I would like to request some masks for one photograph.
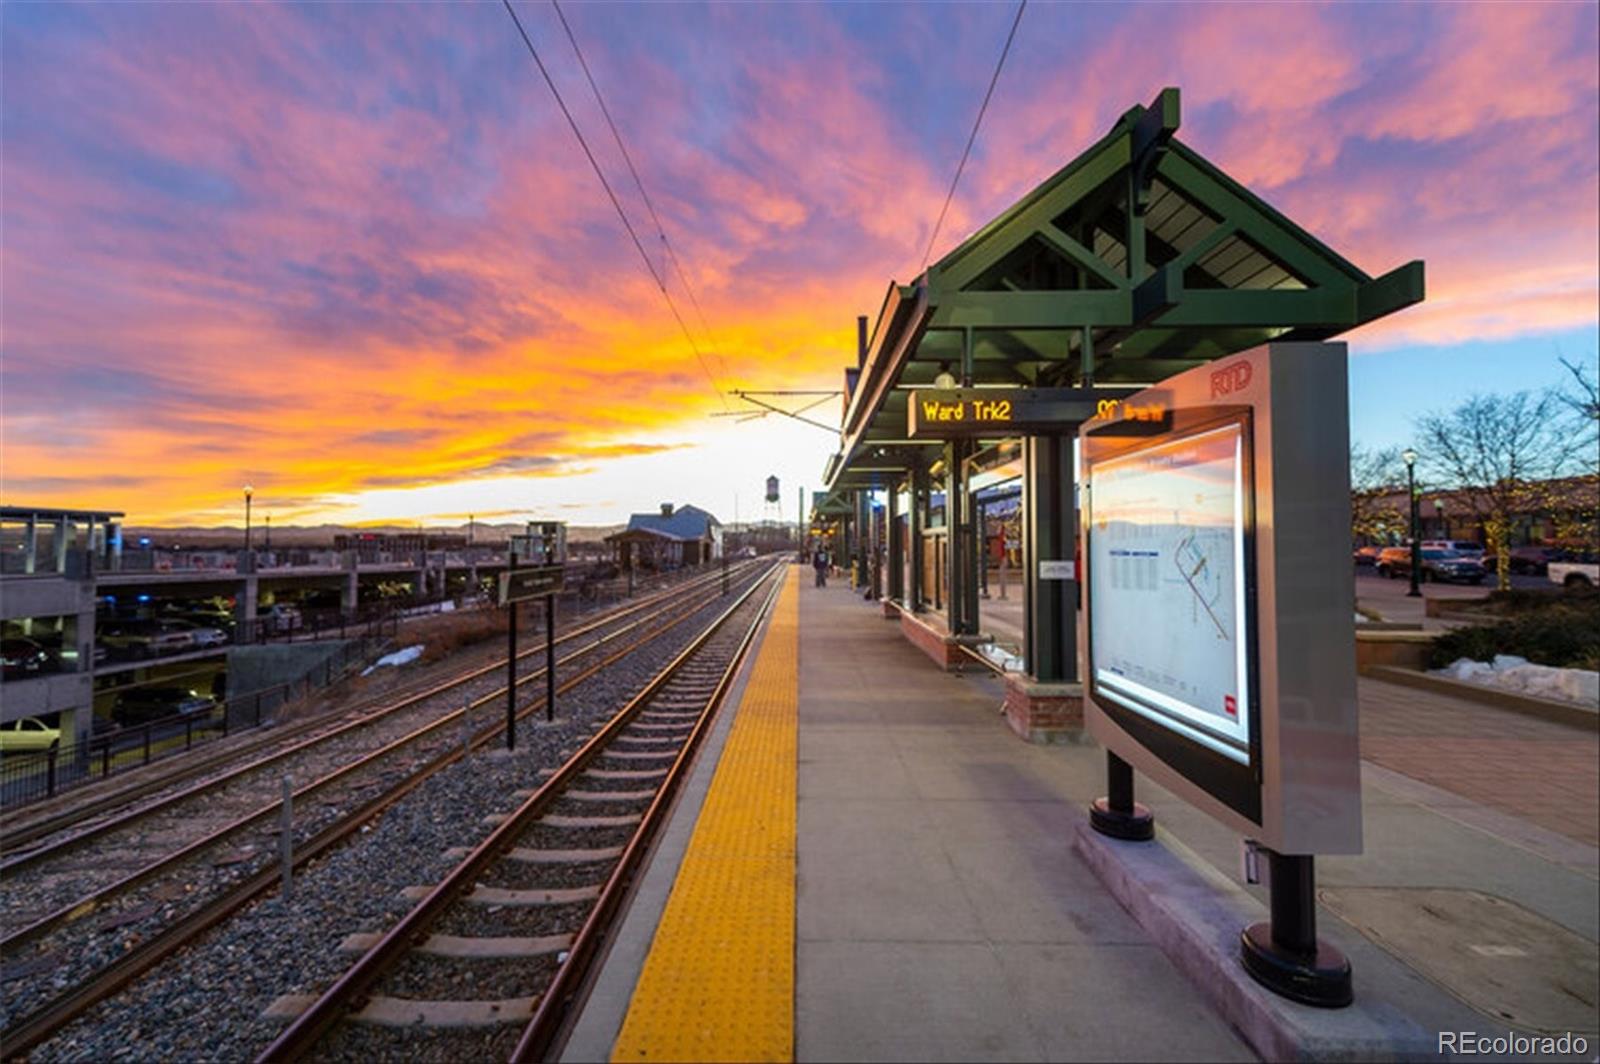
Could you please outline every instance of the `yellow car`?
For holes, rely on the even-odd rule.
[[[60,733],[59,728],[49,727],[36,718],[29,717],[0,724],[0,753],[15,753],[45,750],[59,743]]]

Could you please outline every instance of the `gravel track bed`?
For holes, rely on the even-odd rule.
[[[74,866],[69,875],[51,861],[6,876],[3,927],[16,928],[115,881],[217,827],[278,800],[280,774],[287,773],[300,785],[335,769],[460,705],[466,696],[458,689],[395,715],[399,719],[362,729],[189,802],[91,843],[113,859],[108,863],[92,863],[95,849],[80,849],[67,856]],[[274,814],[246,831],[236,832],[191,860],[106,901],[94,916],[67,924],[7,954],[7,968],[34,961],[40,970],[6,983],[0,1006],[0,1024],[11,1024],[113,961],[130,946],[150,937],[229,887],[277,862],[277,818]],[[462,727],[448,726],[294,805],[296,841],[311,839],[350,809],[406,777],[411,767],[461,743]],[[610,667],[606,672],[647,679],[650,671],[629,660]],[[680,647],[695,628],[693,621],[665,637]],[[499,674],[472,682],[491,692],[504,677]],[[494,719],[489,706],[474,712],[475,727]],[[564,679],[586,663],[558,670]],[[142,849],[141,860],[128,862],[129,854]],[[530,725],[519,725],[519,746]],[[203,822],[194,807],[204,805]],[[593,729],[584,719],[582,735]]]
[[[601,817],[641,814],[647,809],[650,802],[649,798],[630,799],[611,801],[578,801],[563,796],[553,804],[550,815],[580,817],[584,816]]]
[[[390,927],[411,905],[398,894],[403,887],[438,882],[454,863],[445,850],[478,842],[491,830],[482,817],[515,809],[512,792],[538,786],[541,767],[559,764],[559,750],[573,749],[687,643],[729,600],[719,599],[697,611],[695,618],[562,696],[556,723],[519,722],[517,752],[475,750],[469,762],[438,773],[339,850],[298,874],[289,906],[275,895],[250,906],[155,973],[95,1009],[31,1052],[34,1060],[104,1060],[209,1059],[223,1045],[232,1059],[258,1054],[282,1028],[283,1022],[260,1015],[280,994],[318,992],[351,963],[336,947],[346,934]],[[488,911],[473,905],[478,930],[437,928],[444,933],[482,933],[490,917],[507,922],[506,934],[550,934],[577,929],[552,923],[571,907],[580,923],[584,906]],[[98,954],[100,961],[79,965],[77,956],[51,976],[72,978],[119,951],[121,941],[142,931],[138,922],[116,929],[117,934],[87,933],[98,921],[85,919],[80,952]],[[568,848],[623,844],[629,832],[540,829],[552,837],[520,844]],[[325,805],[295,827],[303,838],[337,816],[336,808]],[[396,1053],[417,1060],[426,1040],[411,1032],[395,1042]],[[5,987],[7,1012],[20,1017],[24,1003],[14,1000],[17,983]],[[454,1039],[448,1059],[458,1059],[467,1043]],[[748,577],[734,585],[735,596],[751,583]],[[259,860],[263,866],[275,858],[271,848]],[[226,874],[244,876],[246,862]]]
[[[538,849],[574,849],[605,848],[625,845],[634,830],[630,827],[606,828],[554,828],[540,824],[522,838],[520,845]]]
[[[392,996],[420,1000],[492,1000],[535,996],[553,977],[558,965],[554,954],[525,958],[510,964],[503,959],[466,959],[431,956],[413,952],[383,982],[382,993]]]
[[[484,886],[511,889],[558,889],[578,887],[604,882],[616,862],[612,860],[564,864],[536,864],[504,859],[496,863],[479,878],[478,882]]]
[[[318,1052],[318,1060],[349,1062],[353,1064],[387,1064],[394,1062],[425,1064],[461,1064],[466,1061],[503,1061],[509,1059],[521,1035],[522,1023],[507,1023],[488,1030],[445,1032],[349,1025],[324,1041]]]
[[[576,933],[581,927],[589,908],[587,902],[552,906],[526,907],[504,906],[456,906],[444,915],[434,929],[436,933],[468,936],[518,936],[539,937],[551,935]]]

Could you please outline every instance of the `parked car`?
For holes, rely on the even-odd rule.
[[[1528,545],[1511,548],[1508,553],[1508,570],[1514,574],[1544,575],[1551,560],[1559,558],[1559,553],[1555,548]],[[1482,560],[1486,569],[1492,573],[1498,570],[1499,560],[1496,555],[1488,554]]]
[[[208,649],[226,646],[231,640],[230,634],[220,628],[187,620],[171,620],[162,622],[165,627],[174,631],[187,632],[194,647],[200,649]]]
[[[167,656],[195,649],[197,645],[191,628],[179,622],[170,621],[133,620],[113,622],[102,627],[97,633],[97,642],[107,647],[112,656],[124,659]]]
[[[113,709],[113,718],[119,725],[132,726],[174,716],[193,716],[207,714],[217,706],[215,699],[188,688],[162,686],[131,689],[119,696]]]
[[[47,750],[59,742],[60,732],[58,727],[50,727],[37,718],[28,717],[0,724],[0,753],[16,753]]]
[[[297,630],[303,626],[301,611],[293,605],[275,604],[273,606],[260,610],[258,614],[258,620],[266,622],[270,631],[281,632]]]
[[[1452,551],[1465,556],[1481,560],[1485,553],[1485,547],[1473,541],[1451,540],[1424,540],[1421,545],[1424,550],[1437,550]]]
[[[1570,588],[1583,587],[1591,588],[1600,586],[1600,556],[1592,552],[1573,552],[1564,552],[1559,560],[1553,560],[1548,563],[1547,578],[1550,582]]]
[[[1358,566],[1374,566],[1383,549],[1378,546],[1369,545],[1356,548],[1353,553],[1354,564]]]
[[[1379,575],[1389,578],[1402,578],[1409,574],[1412,562],[1410,546],[1383,547],[1375,561],[1376,570]]]
[[[1481,584],[1486,576],[1485,568],[1478,559],[1455,551],[1424,548],[1422,552],[1420,578],[1425,581]]]
[[[7,637],[0,641],[0,657],[3,661],[0,674],[7,681],[34,677],[59,670],[59,659],[37,641],[23,637]]]

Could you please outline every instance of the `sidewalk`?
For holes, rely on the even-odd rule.
[[[794,1060],[1245,1060],[1253,1050],[1106,889],[1072,844],[1089,802],[1104,792],[1104,753],[1093,744],[1038,746],[1019,741],[1003,723],[999,680],[983,671],[941,673],[871,604],[839,586],[818,590],[801,581],[797,633],[773,623],[754,668],[738,683],[656,852],[563,1060],[674,1060],[673,1045],[739,1023],[764,1045],[792,1041]],[[1363,681],[1365,854],[1318,860],[1319,933],[1352,961],[1359,1011],[1431,1053],[1436,1032],[1583,1034],[1595,1046],[1600,976],[1600,858],[1585,814],[1556,813],[1564,792],[1600,775],[1592,745],[1484,707]],[[758,784],[726,808],[744,817],[739,839],[782,826],[757,798],[794,787],[792,891],[764,876],[729,883],[793,907],[761,926],[792,927],[792,947],[725,930],[754,909],[699,888],[688,852],[717,840],[713,779],[725,770]],[[1238,889],[1240,839],[1141,776],[1137,794],[1156,814],[1161,849],[1197,873],[1239,925],[1266,916],[1263,887]],[[729,737],[783,701],[797,742],[796,781],[776,781]],[[660,1013],[659,1032],[625,1045],[617,1039],[632,1005],[650,963],[682,1002]],[[792,1029],[779,1002],[740,971],[792,960]],[[1338,1028],[1344,1014],[1281,1003],[1313,1041]],[[702,929],[676,936],[660,922],[669,905],[700,912]],[[767,656],[788,660],[788,698],[755,678]],[[1524,814],[1512,791],[1545,803]],[[1216,945],[1225,953],[1236,934],[1229,923]],[[716,997],[708,964],[732,998]],[[1504,786],[1519,763],[1531,778]],[[1479,742],[1469,755],[1450,743]]]
[[[1069,831],[1095,786],[1096,755],[1085,749],[1031,746],[1016,740],[1000,718],[1001,686],[981,672],[962,678],[937,671],[876,609],[843,589],[804,587],[801,596],[800,746],[795,1028],[797,1060],[879,1060],[1252,1059],[1252,1052],[1206,1005],[1071,849]]]
[[[1231,1058],[1248,1053],[1070,850],[1070,829],[1103,788],[1104,754],[1094,745],[1041,747],[1017,741],[999,717],[1000,687],[990,676],[941,674],[868,604],[842,590],[803,588],[801,606],[797,1058],[893,1059]],[[1362,997],[1389,1002],[1428,1031],[1531,1029],[1596,1030],[1596,941],[1600,936],[1600,865],[1592,841],[1600,768],[1593,735],[1438,696],[1363,680],[1365,855],[1318,861],[1321,933],[1351,956]],[[1138,790],[1168,836],[1229,879],[1238,880],[1238,838],[1141,777]]]

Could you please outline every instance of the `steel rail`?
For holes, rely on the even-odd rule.
[[[453,901],[473,884],[486,866],[512,845],[523,830],[544,811],[632,719],[770,578],[770,573],[761,576],[594,735],[485,838],[302,1013],[256,1058],[258,1064],[301,1059],[407,952]]]
[[[379,715],[367,712],[376,707],[397,711],[505,667],[505,656],[500,654],[493,662],[408,694],[402,693],[399,702],[385,702],[396,694],[392,691],[349,707],[276,727],[269,733],[213,755],[182,759],[173,771],[126,786],[83,802],[68,802],[60,812],[8,828],[0,843],[0,858],[24,851],[33,843],[105,810],[116,808],[237,759],[327,724],[331,718],[358,712],[373,720]],[[632,613],[644,610],[676,595],[716,583],[720,574],[706,574],[651,594],[595,616],[580,627],[558,634],[557,644],[586,635]],[[518,661],[543,652],[542,644],[518,652]],[[22,867],[20,863],[0,862],[0,873]]]
[[[505,657],[384,705],[378,699],[365,705],[358,716],[271,752],[150,803],[113,816],[46,845],[16,853],[25,844],[15,843],[9,847],[16,856],[0,862],[0,875],[21,869],[45,858],[55,856],[106,833],[125,826],[332,739],[386,719],[461,686],[490,675],[506,665]],[[557,637],[557,645],[584,637],[668,599],[668,605],[602,637],[600,643],[661,615],[678,603],[672,596],[703,590],[719,581],[715,574],[652,597],[628,609],[613,612]],[[204,772],[204,768],[189,772],[179,772],[148,784],[147,794]],[[247,755],[287,737],[280,731],[251,749],[231,751],[220,763]],[[544,677],[544,666],[540,665],[516,681],[519,687]],[[54,819],[68,824],[93,812],[67,810]],[[545,652],[543,645],[518,652],[518,660]],[[35,830],[32,842],[49,833]],[[327,718],[317,718],[316,724],[327,724]],[[298,731],[286,736],[292,740]],[[216,761],[204,767],[215,767]]]
[[[138,945],[84,982],[0,1032],[7,1060],[30,1050],[82,1015],[85,1011],[147,973],[233,913],[279,885],[281,872],[274,862]],[[383,791],[352,813],[332,823],[295,850],[293,865],[296,869],[325,854],[435,774],[465,756],[460,745],[452,744],[441,754]],[[676,627],[685,617],[640,639],[563,683],[557,692],[564,693]],[[498,719],[476,733],[470,745],[481,745],[504,730],[505,722]],[[541,695],[517,712],[521,720],[543,709],[544,700]],[[759,584],[763,576],[739,599],[741,603]],[[497,700],[504,690],[488,697]],[[466,711],[456,710],[451,719]]]
[[[107,885],[62,906],[0,940],[0,951],[12,950],[60,926],[91,915],[105,900],[139,885],[226,838],[276,814],[281,808],[281,800],[273,800],[192,842]],[[304,799],[379,759],[416,742],[459,721],[462,716],[500,699],[506,688],[501,687],[367,753],[294,791],[295,800]],[[578,676],[584,679],[686,620],[715,595],[684,606],[682,615],[654,633],[649,639],[635,643]],[[558,670],[605,646],[602,641],[573,651],[557,662]],[[668,611],[663,608],[617,631],[628,632]],[[518,682],[518,686],[543,678],[543,668]],[[543,706],[545,700],[541,695],[532,705]],[[261,761],[245,768],[261,768]]]
[[[577,1006],[590,986],[591,966],[599,954],[605,938],[634,884],[648,851],[677,797],[679,787],[692,766],[705,733],[709,731],[761,625],[784,586],[779,579],[741,641],[702,714],[691,731],[601,891],[549,987],[545,989],[512,1054],[513,1062],[545,1059],[577,1014]]]

